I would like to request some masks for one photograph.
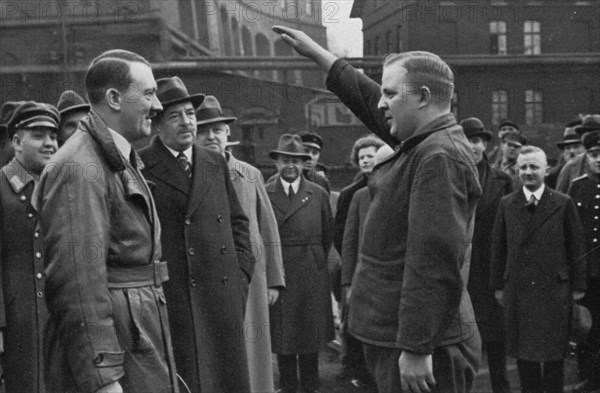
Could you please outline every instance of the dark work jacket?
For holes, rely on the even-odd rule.
[[[501,199],[494,227],[492,250],[491,285],[495,290],[503,289],[506,324],[506,343],[507,355],[518,359],[541,362],[563,359],[567,352],[573,291],[586,291],[586,275],[585,242],[581,225],[573,200],[568,196],[546,187],[536,208],[531,212],[525,206],[526,200],[522,187]]]
[[[466,286],[468,275],[475,210],[481,191],[469,143],[452,115],[447,113],[420,127],[409,139],[405,140],[395,154],[377,166],[379,175],[368,183],[373,201],[366,218],[364,238],[354,279],[350,302],[349,321],[349,332],[364,342],[380,346],[404,349],[423,354],[432,353],[436,347],[471,340],[479,340],[472,307]],[[388,144],[395,145],[377,105],[380,98],[380,86],[340,59],[335,62],[329,72],[327,85],[367,126]]]
[[[143,164],[133,151],[130,157],[123,157],[106,124],[92,111],[89,117],[80,122],[79,128],[55,154],[45,168],[33,201],[39,212],[45,254],[47,306],[50,314],[44,340],[46,387],[52,393],[91,393],[106,385],[118,380],[126,393],[162,393],[178,391],[167,312],[162,282],[167,278],[165,274],[153,274],[155,280],[127,281],[119,288],[117,281],[131,272],[147,271],[154,273],[155,262],[161,261],[160,226],[151,192],[139,169]]]
[[[4,340],[3,371],[7,392],[15,392],[40,393],[45,391],[43,371],[43,333],[47,317],[44,289],[43,254],[41,238],[37,227],[38,215],[31,205],[31,199],[35,184],[35,180],[15,158],[0,170],[0,300],[1,326]]]
[[[493,227],[498,207],[501,197],[512,192],[512,181],[508,175],[492,167],[484,157],[478,165],[483,193],[476,210],[472,252],[468,288],[473,305],[478,326],[483,340],[488,342],[499,341],[504,341],[504,321],[502,309],[495,298],[494,293],[489,284],[490,279],[491,250]]]
[[[358,190],[366,186],[368,181],[368,177],[361,173],[361,177],[356,181],[341,190],[338,198],[335,219],[334,245],[339,253],[342,253],[344,230],[349,209],[354,193]]]
[[[358,260],[358,256],[360,251],[359,247],[362,242],[364,234],[364,225],[366,216],[371,203],[371,197],[367,187],[364,187],[355,192],[347,212],[347,217],[344,230],[343,242],[341,255],[342,259],[342,265],[341,286],[351,285]]]
[[[230,178],[230,173],[224,156],[197,146],[193,146],[193,167],[191,180],[185,173],[177,160],[157,137],[148,147],[139,152],[145,164],[144,175],[155,184],[152,188],[163,230],[161,241],[164,259],[168,262],[170,280],[165,285],[165,292],[171,317],[171,329],[176,363],[180,374],[194,392],[219,393],[245,393],[249,391],[249,376],[244,338],[244,315],[249,279],[253,273],[255,259],[250,244],[249,221],[240,204]]]

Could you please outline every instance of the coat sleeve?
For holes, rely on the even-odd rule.
[[[106,178],[113,175],[106,167],[101,181],[91,181],[84,176],[80,166],[64,163],[46,167],[42,175],[36,196],[43,238],[45,260],[47,305],[58,336],[52,338],[52,345],[60,345],[66,356],[66,360],[80,392],[92,392],[123,377],[123,361],[124,353],[117,339],[112,312],[112,303],[107,284],[107,274],[106,259],[108,252],[110,237],[108,182]]]
[[[353,198],[347,211],[347,216],[344,229],[342,247],[342,277],[341,285],[351,285],[358,258],[359,239],[360,227],[359,210],[358,197],[359,193],[355,193]]]
[[[507,260],[507,232],[505,215],[506,203],[504,199],[502,199],[494,223],[492,238],[492,246],[490,270],[490,287],[495,290],[502,290],[504,287],[504,277]]]
[[[586,247],[585,242],[585,237],[580,219],[574,201],[569,197],[565,212],[565,228],[566,234],[565,238],[567,247],[567,253],[569,264],[569,274],[572,285],[572,290],[585,291],[587,288],[586,281],[587,283],[586,268],[587,266],[585,254]]]
[[[443,154],[436,154],[424,160],[417,170],[412,185],[408,218],[408,228],[404,271],[398,317],[397,347],[417,353],[431,354],[448,329],[458,313],[465,285],[462,275],[462,269],[470,252],[472,229],[473,207],[470,185],[478,184],[475,173],[468,165],[450,158]]]
[[[255,258],[252,251],[249,230],[249,220],[240,204],[235,190],[230,179],[229,170],[224,158],[220,161],[230,210],[230,217],[233,237],[235,244],[238,261],[240,267],[247,277],[249,283],[251,280],[255,262]]]
[[[257,214],[260,233],[263,241],[266,266],[267,287],[271,288],[280,287],[285,287],[285,277],[282,257],[281,244],[277,222],[263,182],[262,175],[260,175],[256,182],[258,210]]]
[[[328,74],[326,83],[328,89],[334,93],[366,126],[371,131],[379,136],[383,141],[392,146],[396,145],[396,141],[391,137],[389,127],[377,107],[381,96],[380,87],[377,83],[355,69],[348,62],[343,59],[338,59],[332,66]]]
[[[349,206],[351,202],[349,196],[349,192],[346,190],[342,190],[339,195],[337,203],[336,212],[334,220],[334,245],[340,254],[343,254],[343,241]]]

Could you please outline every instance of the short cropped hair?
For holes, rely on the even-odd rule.
[[[530,145],[526,145],[525,147],[524,145],[520,151],[519,155],[542,153],[545,158],[547,162],[547,157],[545,151],[540,148],[536,146]]]
[[[112,88],[116,89],[121,92],[126,91],[132,83],[132,79],[130,71],[130,63],[135,62],[143,63],[150,67],[149,62],[141,56],[135,53],[129,51],[118,49],[104,52],[92,61],[87,71],[85,83],[88,100],[91,104],[97,104],[101,102],[107,89]]]
[[[375,147],[376,152],[385,143],[381,139],[376,136],[371,134],[372,135],[367,135],[360,138],[356,140],[353,146],[350,158],[353,165],[358,166],[358,155],[360,150],[366,148],[371,147]]]
[[[450,103],[454,92],[454,74],[449,65],[442,60],[439,56],[427,51],[412,51],[388,55],[384,61],[383,67],[386,67],[397,62],[401,62],[401,66],[407,70],[407,82],[413,85],[411,91],[414,92],[422,86],[428,87],[434,97],[434,100],[443,103]]]

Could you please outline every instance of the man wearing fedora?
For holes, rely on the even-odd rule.
[[[21,392],[46,393],[43,370],[43,333],[47,317],[47,311],[45,302],[43,250],[38,225],[38,215],[31,203],[32,195],[44,167],[58,148],[56,138],[57,128],[60,118],[57,109],[51,105],[31,101],[27,102],[6,102],[1,112],[11,112],[11,119],[5,127],[15,149],[15,156],[0,172],[0,342],[4,338],[3,374],[8,392]]]
[[[584,174],[593,174],[592,166],[595,164],[588,154],[582,153],[566,163],[562,170],[559,173],[556,185],[556,189],[561,192],[567,193],[572,181],[576,178]],[[581,136],[586,133],[600,129],[600,114],[590,114],[582,117],[582,124],[574,126],[575,133]]]
[[[590,166],[590,171],[574,179],[571,184],[568,193],[574,200],[584,229],[587,251],[587,290],[585,296],[580,303],[588,309],[592,317],[592,327],[586,339],[577,345],[578,369],[582,382],[574,387],[573,392],[582,393],[600,390],[600,254],[600,249],[598,245],[600,241],[600,222],[598,213],[600,206],[600,127],[583,133],[583,143]]]
[[[582,124],[581,120],[577,119],[568,123],[565,128],[563,136],[563,140],[556,143],[557,147],[562,151],[558,164],[550,170],[548,175],[546,178],[546,185],[551,188],[555,188],[559,174],[565,164],[579,155],[585,152],[581,139],[581,136],[575,132],[575,127]]]
[[[60,96],[57,107],[61,116],[61,121],[59,125],[58,136],[58,144],[60,148],[73,134],[78,128],[80,120],[89,115],[90,105],[78,94],[74,91],[70,90],[65,90]]]
[[[494,222],[500,200],[503,196],[512,192],[512,180],[508,175],[495,168],[489,163],[485,153],[487,145],[492,139],[492,133],[485,128],[483,123],[478,118],[472,117],[460,121],[464,133],[471,145],[473,155],[478,171],[479,180],[483,193],[476,209],[472,244],[471,263],[467,288],[471,297],[475,316],[482,340],[482,348],[487,353],[490,381],[493,393],[509,393],[510,389],[506,367],[504,319],[502,309],[494,297],[494,291],[489,287],[491,258],[490,249]]]
[[[254,265],[249,235],[249,222],[241,207],[229,177],[229,171],[223,156],[195,145],[196,131],[196,111],[205,98],[203,94],[190,95],[182,81],[177,76],[157,80],[157,95],[164,109],[152,123],[157,135],[149,146],[139,152],[146,166],[143,173],[154,185],[152,189],[162,226],[162,254],[169,264],[169,282],[165,284],[165,293],[171,319],[171,331],[178,372],[192,392],[229,393],[248,393],[250,389],[243,328],[246,296]]]
[[[230,178],[241,205],[250,222],[250,238],[256,261],[253,277],[249,288],[245,319],[247,337],[245,341],[250,375],[251,393],[274,392],[273,370],[271,358],[271,338],[269,328],[269,305],[274,304],[285,285],[280,240],[275,216],[265,189],[262,175],[258,169],[245,162],[236,159],[234,155],[226,149],[231,143],[227,141],[230,134],[229,124],[237,118],[224,116],[219,102],[215,96],[207,96],[197,112],[198,135],[196,140],[199,145],[223,155],[228,163]]]
[[[104,52],[92,61],[86,73],[86,90],[92,109],[89,116],[80,122],[78,131],[56,153],[45,168],[33,200],[39,212],[44,251],[46,282],[44,295],[50,316],[45,330],[44,347],[46,386],[48,392],[109,393],[178,393],[178,388],[163,283],[168,280],[167,265],[161,258],[161,230],[153,197],[141,171],[143,164],[131,146],[132,142],[150,135],[153,118],[163,108],[156,96],[156,83],[149,62],[134,52],[117,49]]]
[[[311,157],[305,151],[299,135],[283,134],[280,138],[277,149],[271,151],[269,155],[276,163],[278,173],[267,186],[267,192],[275,213],[280,236],[286,280],[286,290],[282,292],[270,311],[270,323],[273,352],[277,354],[277,358],[280,375],[279,387],[283,393],[295,393],[299,383],[306,393],[319,392],[318,353],[334,336],[329,272],[327,268],[327,255],[332,244],[333,234],[332,214],[327,193],[323,188],[305,179],[302,175],[303,164]]]

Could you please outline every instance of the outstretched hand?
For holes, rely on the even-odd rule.
[[[282,40],[291,47],[299,54],[313,60],[326,72],[330,69],[332,64],[337,60],[337,57],[324,48],[302,31],[279,25],[272,26],[273,31],[280,35]]]

